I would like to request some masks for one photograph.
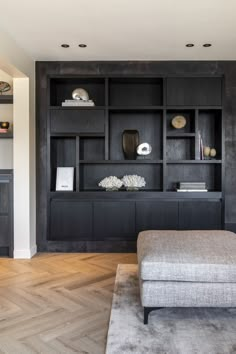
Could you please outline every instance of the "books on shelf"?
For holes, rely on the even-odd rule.
[[[206,189],[177,189],[177,192],[208,192],[208,190]]]
[[[188,188],[197,189],[206,189],[206,183],[204,182],[179,182],[178,184],[178,188],[181,189],[181,188],[184,189],[190,189]]]
[[[86,107],[95,106],[94,102],[91,100],[86,101],[78,100],[64,100],[66,101],[62,102],[62,106],[67,107]]]
[[[9,129],[4,129],[0,128],[0,134],[4,134],[9,132]]]
[[[177,192],[207,192],[208,190],[206,188],[206,183],[204,182],[181,182],[177,183]]]

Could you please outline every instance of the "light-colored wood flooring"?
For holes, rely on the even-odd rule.
[[[70,254],[46,253],[37,255],[31,260],[24,260],[0,259],[0,353],[17,354],[41,353],[46,354],[60,354],[81,353],[101,354],[105,353],[105,348],[116,269],[118,263],[136,263],[136,254]]]

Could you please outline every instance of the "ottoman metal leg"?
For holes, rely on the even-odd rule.
[[[150,312],[155,310],[162,309],[162,307],[144,307],[144,324],[148,324],[148,317]]]

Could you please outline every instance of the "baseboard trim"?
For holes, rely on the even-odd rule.
[[[15,249],[14,252],[14,259],[31,259],[37,252],[37,245],[35,245],[29,249],[17,249],[19,250]]]

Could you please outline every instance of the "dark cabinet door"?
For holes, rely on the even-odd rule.
[[[221,229],[221,201],[184,201],[179,203],[179,228],[183,230],[207,230],[211,229],[212,230]]]
[[[132,240],[136,239],[135,228],[135,202],[103,201],[105,202],[94,202],[94,224],[95,240]]]
[[[92,229],[93,217],[92,219],[93,212],[92,203],[90,202],[67,200],[51,200],[51,206],[50,229],[49,240],[66,241],[70,241],[72,240],[77,241],[92,240]]]
[[[144,202],[146,201],[136,202],[136,231],[138,232],[146,230],[157,230],[178,229],[178,202],[172,201],[152,201]]]
[[[5,174],[0,172],[0,256],[12,256],[12,251],[13,229],[13,216],[12,209],[13,205],[12,192],[12,174]]]

